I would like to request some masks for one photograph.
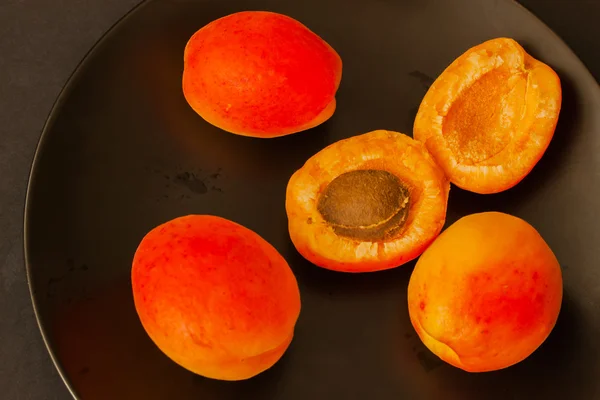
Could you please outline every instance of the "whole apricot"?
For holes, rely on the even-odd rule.
[[[559,77],[552,68],[530,55],[515,41],[509,38],[496,38],[474,46],[451,63],[434,82],[423,99],[414,122],[414,138],[423,142],[449,178],[452,183],[466,190],[482,194],[497,193],[513,187],[527,176],[544,154],[553,137],[561,108],[562,91]]]
[[[188,41],[184,54],[183,91],[187,102],[200,116],[213,125],[231,133],[262,138],[269,138],[286,135],[306,130],[324,122],[332,116],[336,107],[335,95],[340,84],[342,72],[342,61],[337,52],[323,39],[297,20],[278,13],[259,11],[245,11],[228,15],[212,22],[198,30]]]
[[[522,361],[534,352],[545,340],[553,329],[560,311],[563,291],[561,269],[552,251],[534,227],[520,218],[499,212],[484,212],[463,217],[444,231],[421,256],[411,276],[408,288],[408,306],[411,322],[423,343],[435,354],[445,362],[469,372],[482,372],[502,369]]]
[[[209,215],[190,215],[171,220],[153,229],[143,238],[134,256],[131,276],[135,306],[143,327],[158,348],[179,365],[199,375],[220,380],[240,380],[252,377],[274,365],[285,352],[292,340],[295,326],[300,310],[300,297],[296,279],[283,257],[266,241],[253,231],[229,220]]]
[[[422,144],[399,132],[377,130],[338,141],[326,147],[310,158],[289,180],[286,193],[286,206],[289,233],[292,241],[299,253],[310,262],[323,268],[345,272],[370,272],[398,267],[419,256],[441,230],[445,221],[450,184]]]

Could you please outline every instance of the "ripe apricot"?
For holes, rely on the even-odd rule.
[[[300,310],[300,297],[296,279],[283,257],[267,242],[254,232],[236,223],[219,217],[207,215],[189,215],[172,220],[154,228],[143,238],[135,254],[132,269],[132,283],[135,306],[143,327],[154,342],[167,356],[183,367],[202,376],[224,380],[240,380],[252,377],[269,368],[277,362],[289,346]]]
[[[444,225],[449,191],[449,182],[421,143],[401,133],[382,130],[377,130],[333,143],[310,158],[289,180],[286,193],[286,209],[291,240],[300,254],[315,265],[328,269],[349,272],[366,272],[387,269],[399,266],[417,257],[437,235]]]
[[[497,38],[478,45],[470,49],[451,63],[432,85],[423,99],[414,122],[414,138],[423,142],[452,183],[466,190],[483,194],[500,192],[515,186],[531,171],[543,155],[553,137],[561,106],[562,96],[560,80],[552,68],[529,55],[516,41],[506,38]]]
[[[506,368],[527,358],[543,343],[555,325],[560,311],[563,291],[561,269],[553,253],[536,229],[520,218],[497,212],[486,212],[463,217],[445,230],[421,256],[411,276],[408,288],[408,306],[411,322],[423,343],[441,359],[454,366],[470,372],[482,372]]]
[[[184,54],[183,92],[190,106],[206,121],[226,131],[241,135],[265,138],[287,135],[314,127],[328,120],[334,113],[336,106],[335,96],[341,80],[342,62],[336,51],[323,39],[293,18],[272,12],[254,11],[245,11],[228,15],[212,22],[198,30],[188,41]]]

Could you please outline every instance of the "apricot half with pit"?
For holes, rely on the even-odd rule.
[[[335,96],[341,80],[342,62],[337,52],[319,36],[297,20],[278,13],[258,11],[245,11],[228,15],[212,22],[198,30],[188,41],[184,55],[183,92],[188,103],[200,116],[213,125],[235,134],[263,138],[277,137],[303,131],[323,123],[332,116],[336,108]]]
[[[506,368],[527,358],[545,341],[555,325],[560,311],[563,291],[561,269],[552,251],[534,227],[518,217],[496,212],[484,212],[463,217],[444,231],[420,257],[411,276],[408,288],[408,306],[411,322],[423,343],[441,359],[454,366],[470,372],[484,372]]]
[[[209,215],[189,215],[172,220],[154,228],[142,240],[135,254],[132,269],[132,282],[135,307],[144,328],[157,347],[179,365],[197,374],[210,378],[225,380],[240,380],[250,378],[273,366],[282,356],[292,341],[295,325],[300,313],[300,297],[297,282],[285,259],[266,241],[253,231],[229,220]]]
[[[552,68],[528,54],[516,41],[508,38],[497,38],[478,45],[470,49],[451,63],[432,85],[423,99],[414,122],[414,138],[423,142],[452,183],[466,190],[483,194],[501,192],[514,186],[527,176],[544,154],[553,136],[560,112],[562,97],[560,79]]]
[[[449,191],[449,182],[421,143],[401,133],[383,130],[377,130],[333,143],[310,158],[289,180],[286,195],[286,209],[291,240],[300,254],[315,265],[328,269],[347,272],[365,272],[388,269],[399,266],[417,257],[437,235],[444,225]]]

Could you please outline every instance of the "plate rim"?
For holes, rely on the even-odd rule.
[[[32,279],[32,265],[30,260],[29,237],[30,214],[32,198],[32,188],[35,183],[41,153],[45,143],[50,135],[49,131],[57,117],[63,104],[68,98],[74,84],[88,62],[101,47],[110,34],[136,12],[155,0],[141,0],[109,26],[95,41],[75,66],[58,93],[46,117],[40,132],[38,139],[31,161],[28,175],[23,212],[23,258],[29,295],[32,305],[37,326],[47,352],[66,389],[74,399],[79,399],[79,395],[75,391],[66,373],[52,347],[47,329],[42,321],[38,303],[38,296],[35,291]]]

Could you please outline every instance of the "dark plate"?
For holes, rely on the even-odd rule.
[[[600,168],[600,91],[596,82],[568,47],[535,17],[513,2],[486,0],[374,0],[286,1],[159,0],[146,2],[123,19],[97,45],[73,75],[54,108],[45,129],[34,161],[27,200],[25,247],[30,286],[41,329],[60,372],[74,394],[85,399],[200,399],[204,400],[335,399],[591,399],[597,395],[600,361],[600,239],[599,186]],[[309,156],[338,139],[381,128],[410,133],[415,112],[430,82],[456,57],[475,44],[497,36],[512,36],[534,55],[553,66],[562,78],[564,93],[563,109],[555,138],[543,159],[520,185],[500,195],[479,196],[452,188],[447,223],[471,212],[497,210],[519,215],[537,227],[556,253],[564,269],[565,297],[558,324],[546,343],[526,361],[503,371],[472,375],[442,363],[424,347],[414,333],[407,314],[406,289],[413,264],[385,272],[357,275],[335,273],[314,267],[299,256],[289,240],[284,204],[286,180]],[[278,364],[253,379],[232,384],[198,377],[171,362],[149,341],[135,313],[130,286],[130,262],[141,237],[155,225],[188,213],[212,213],[234,220],[258,232],[286,257],[298,278],[304,304],[293,344]],[[332,120],[310,131],[273,140],[250,139],[225,133],[201,120],[187,105],[181,92],[182,55],[187,39],[204,24],[223,15],[246,9],[265,9],[281,12],[301,20],[336,48],[344,60],[344,75],[338,95],[338,109]]]

